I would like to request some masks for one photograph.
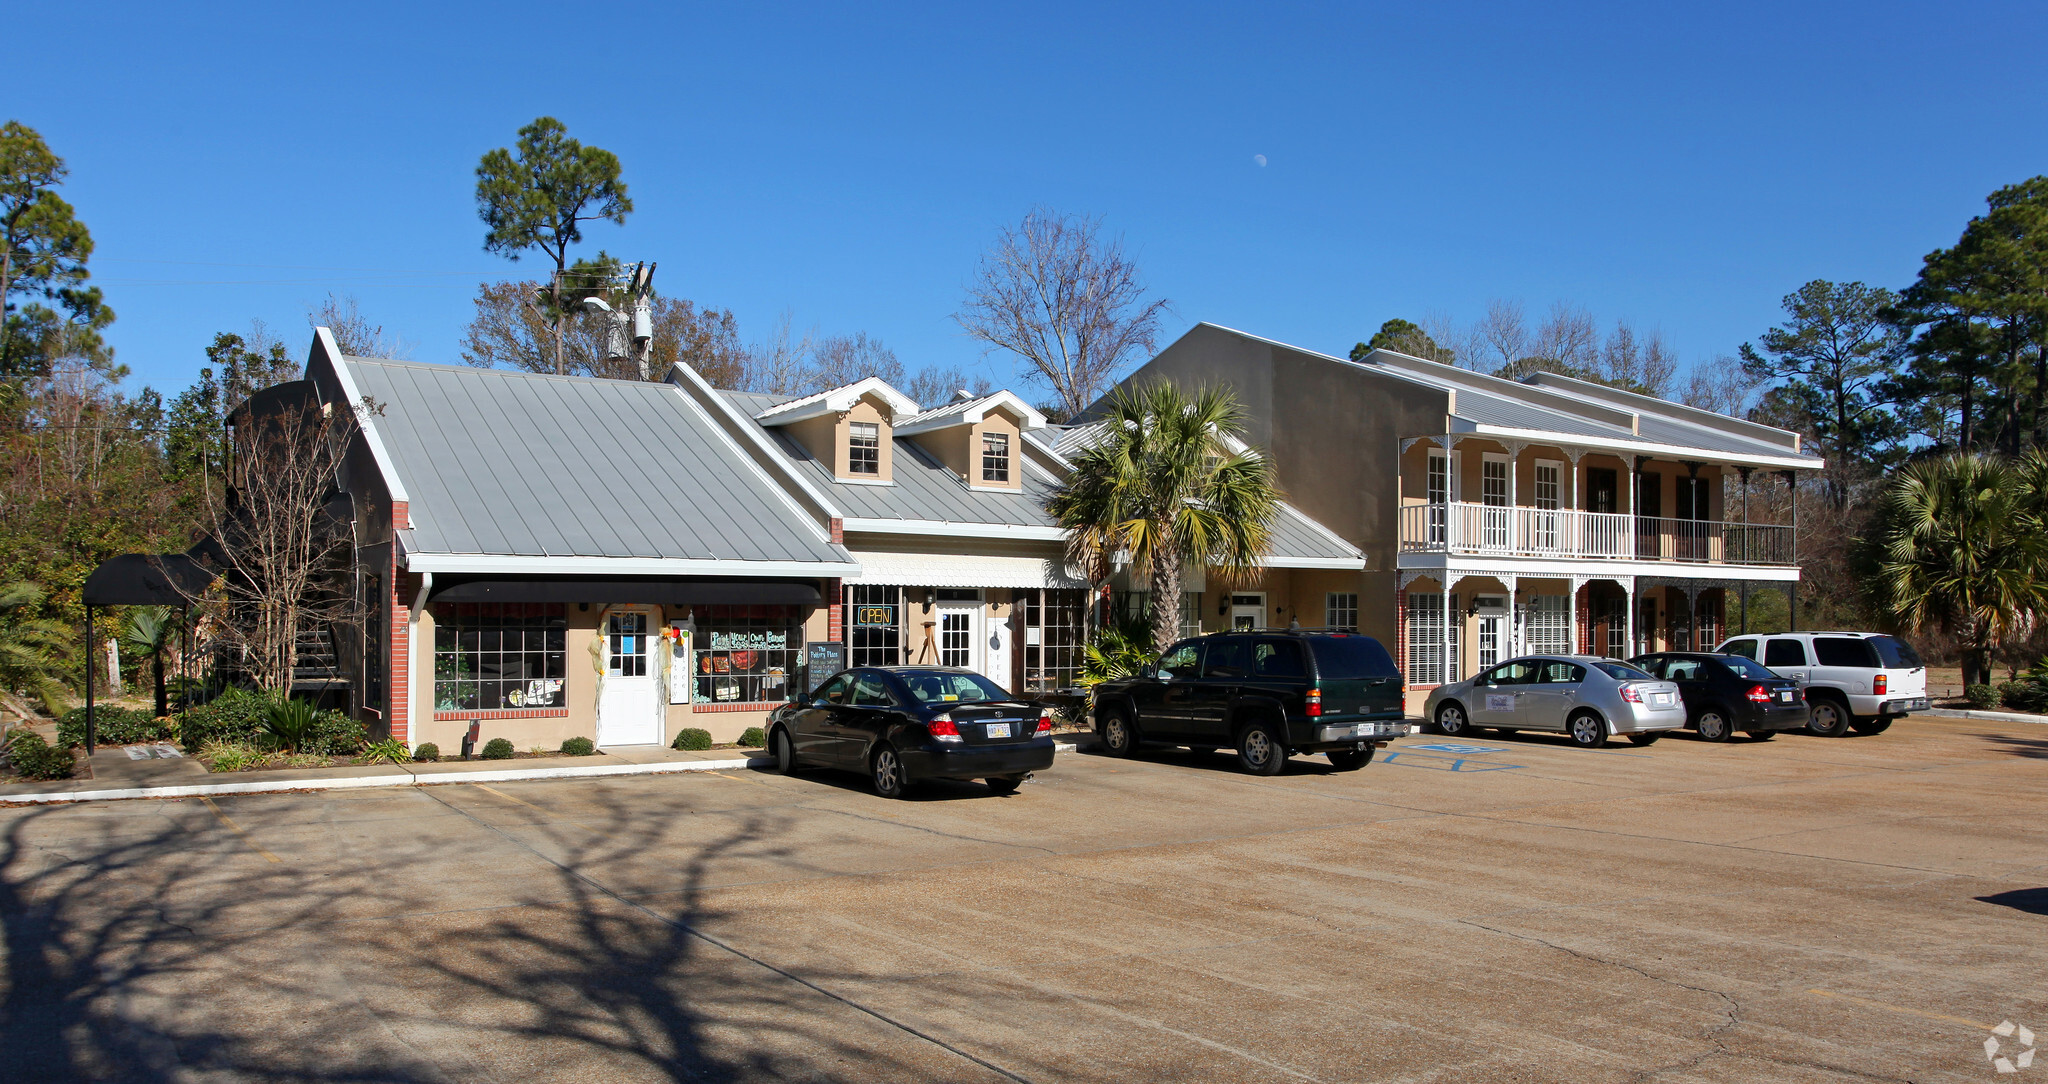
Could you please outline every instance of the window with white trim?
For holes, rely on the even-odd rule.
[[[1456,614],[1446,624],[1444,595],[1434,592],[1407,595],[1406,632],[1408,654],[1406,679],[1409,685],[1435,685],[1457,680],[1459,621]]]
[[[1538,595],[1531,598],[1528,605],[1525,631],[1526,649],[1531,654],[1572,654],[1570,618],[1568,610],[1569,597],[1565,595]]]
[[[1447,534],[1448,504],[1451,499],[1451,464],[1448,454],[1444,450],[1432,448],[1427,452],[1426,498],[1430,507],[1429,518],[1429,542],[1440,544],[1446,541]]]
[[[1358,625],[1358,594],[1332,592],[1326,594],[1325,626],[1329,628],[1356,632]]]
[[[866,422],[851,422],[849,428],[848,474],[879,475],[880,428],[878,423]]]
[[[1010,477],[1010,452],[1009,435],[1004,433],[983,433],[982,438],[982,481],[1007,485]]]

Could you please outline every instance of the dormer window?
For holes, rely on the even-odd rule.
[[[848,472],[857,475],[880,476],[880,433],[878,424],[870,422],[852,422],[849,427]]]
[[[1007,433],[984,433],[982,437],[982,480],[989,483],[1008,484],[1010,476],[1010,439]]]

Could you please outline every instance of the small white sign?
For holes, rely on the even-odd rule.
[[[1487,694],[1485,698],[1486,710],[1491,711],[1512,711],[1514,707],[1514,694]]]

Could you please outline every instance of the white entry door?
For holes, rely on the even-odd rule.
[[[1231,599],[1231,628],[1235,630],[1267,628],[1265,598],[1263,592],[1255,594],[1232,594]]]
[[[1477,648],[1477,666],[1482,669],[1490,667],[1501,661],[1501,634],[1502,618],[1498,616],[1483,616],[1478,619]]]
[[[606,638],[606,671],[598,706],[597,745],[604,746],[658,744],[662,736],[663,699],[657,686],[658,670],[652,612],[644,609],[627,609],[608,612],[601,632]]]
[[[939,665],[961,667],[981,672],[984,655],[981,642],[980,618],[982,607],[980,602],[941,602],[937,604],[938,628],[937,626]]]

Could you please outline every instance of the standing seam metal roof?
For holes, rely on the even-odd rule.
[[[425,553],[656,558],[753,562],[844,562],[850,559],[749,460],[729,446],[715,424],[677,389],[667,384],[530,374],[422,363],[343,357],[358,389],[382,410],[376,422],[410,498],[412,551]]]

